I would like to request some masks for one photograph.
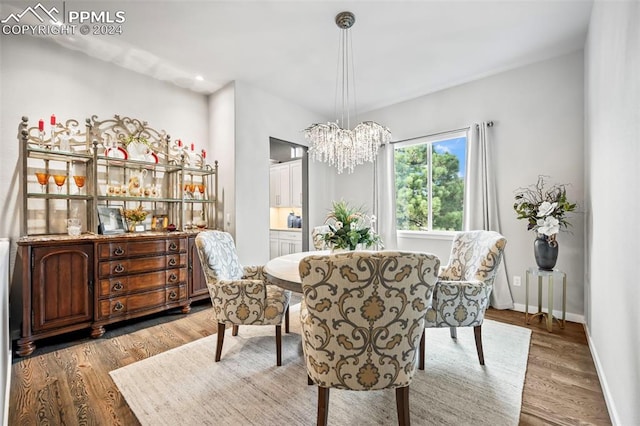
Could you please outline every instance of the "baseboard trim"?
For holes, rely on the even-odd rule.
[[[591,338],[587,324],[584,324],[584,328],[588,344],[596,370],[601,386],[606,405],[608,410],[612,425],[621,425],[613,399],[611,395],[604,371],[596,349]]]
[[[585,324],[585,320],[584,315],[575,314],[568,312],[566,314],[566,320],[569,321],[578,323]],[[514,307],[513,310],[521,312],[525,312],[525,304],[514,303]],[[536,313],[538,309],[537,305],[533,306],[534,305],[529,305],[528,313]],[[562,311],[553,309],[553,315],[557,318],[562,318]]]

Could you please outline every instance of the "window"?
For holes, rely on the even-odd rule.
[[[459,131],[397,143],[394,148],[396,199],[396,222],[398,231],[462,231],[464,190],[466,167],[467,131]]]

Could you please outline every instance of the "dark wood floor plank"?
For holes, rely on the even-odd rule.
[[[169,315],[160,315],[107,327],[105,335],[99,339],[90,339],[87,333],[80,333],[66,340],[62,338],[49,342],[41,342],[30,358],[14,358],[11,383],[9,418],[9,425],[82,424],[135,426],[139,423],[111,379],[109,372],[137,361],[215,333],[216,327],[212,312],[208,304],[194,305],[191,314],[173,313]],[[583,325],[569,322],[564,330],[554,324],[553,334],[547,331],[544,324],[534,320],[531,325],[524,325],[524,313],[489,309],[486,318],[529,328],[533,332],[524,387],[520,425],[609,425],[610,421],[593,361],[587,343]]]

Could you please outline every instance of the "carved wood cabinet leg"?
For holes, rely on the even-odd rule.
[[[102,326],[92,326],[90,335],[91,335],[92,338],[98,338],[105,334],[105,328]]]
[[[36,347],[32,339],[21,339],[19,340],[18,341],[18,348],[16,352],[19,356],[23,357],[24,356],[28,356],[32,354]]]
[[[181,313],[186,314],[190,313],[191,311],[191,305],[189,304],[182,307]]]

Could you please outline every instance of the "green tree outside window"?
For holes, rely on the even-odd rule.
[[[425,231],[433,230],[452,231],[462,230],[463,209],[466,137],[418,144],[395,149],[396,203],[397,229]],[[429,224],[429,213],[430,209],[433,224]]]

